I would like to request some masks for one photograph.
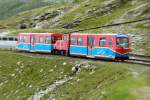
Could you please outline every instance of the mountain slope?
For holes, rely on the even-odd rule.
[[[0,19],[4,19],[17,14],[23,11],[25,11],[37,8],[48,5],[50,2],[50,1],[35,0],[0,0]]]

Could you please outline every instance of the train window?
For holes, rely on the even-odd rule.
[[[18,41],[18,38],[15,38],[15,41]]]
[[[52,36],[51,39],[53,45],[57,40],[61,40],[61,37]]]
[[[56,42],[57,38],[57,37],[52,36],[51,38],[52,40],[52,44],[54,44]]]
[[[112,46],[113,40],[111,37],[109,40],[109,46],[111,47]]]
[[[12,37],[7,38],[10,40],[8,41],[13,41],[15,39]]]
[[[71,37],[71,45],[76,45],[77,39],[75,37]]]
[[[80,36],[80,38],[78,38],[78,45],[83,45],[83,40]]]
[[[127,48],[129,46],[128,42],[128,38],[124,37],[121,37],[117,38],[117,46],[119,47],[123,47]]]
[[[6,41],[7,39],[8,41],[7,37],[3,37],[2,40]]]
[[[44,43],[44,37],[42,36],[40,36],[39,41],[39,43]]]
[[[46,41],[46,44],[50,44],[50,36],[47,36],[46,39],[45,43]]]
[[[61,40],[62,38],[61,37],[57,37],[56,40]]]
[[[100,38],[99,44],[101,47],[105,47],[106,45],[106,38]]]
[[[27,41],[27,37],[26,36],[22,36],[21,38],[21,42],[26,43]]]
[[[88,36],[88,46],[94,46],[95,44],[94,37],[90,36],[89,38]]]
[[[64,35],[63,40],[67,41],[67,35]]]
[[[36,36],[31,36],[31,41],[32,43],[36,43]]]

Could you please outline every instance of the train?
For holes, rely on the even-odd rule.
[[[69,56],[73,56],[91,58],[97,59],[116,60],[128,60],[129,58],[129,52],[131,51],[130,44],[130,37],[128,34],[120,33],[101,33],[97,34],[93,33],[64,33],[66,34],[60,33],[19,33],[18,36],[17,47],[16,45],[17,50],[21,51],[34,52],[46,53],[53,54],[57,54]]]

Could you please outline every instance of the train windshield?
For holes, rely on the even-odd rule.
[[[128,38],[124,37],[118,37],[117,40],[117,47],[121,47],[128,48],[129,47]]]

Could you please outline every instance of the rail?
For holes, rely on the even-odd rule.
[[[100,59],[102,60],[98,59],[89,58],[81,57],[68,56],[72,58],[77,58],[86,60],[99,61],[100,60],[101,61],[112,62],[116,62],[130,64],[135,64],[142,65],[150,67],[150,59],[149,58],[150,56],[141,55],[131,54],[129,55],[132,55],[129,60],[121,61],[114,61],[104,60]],[[45,53],[34,53],[34,54],[30,52],[25,52],[23,53],[34,55],[48,56],[50,56]],[[61,56],[63,55],[58,55]]]
[[[141,55],[133,54],[129,54],[130,58],[130,59],[126,61],[127,63],[138,64],[148,66],[150,66],[150,56]]]

